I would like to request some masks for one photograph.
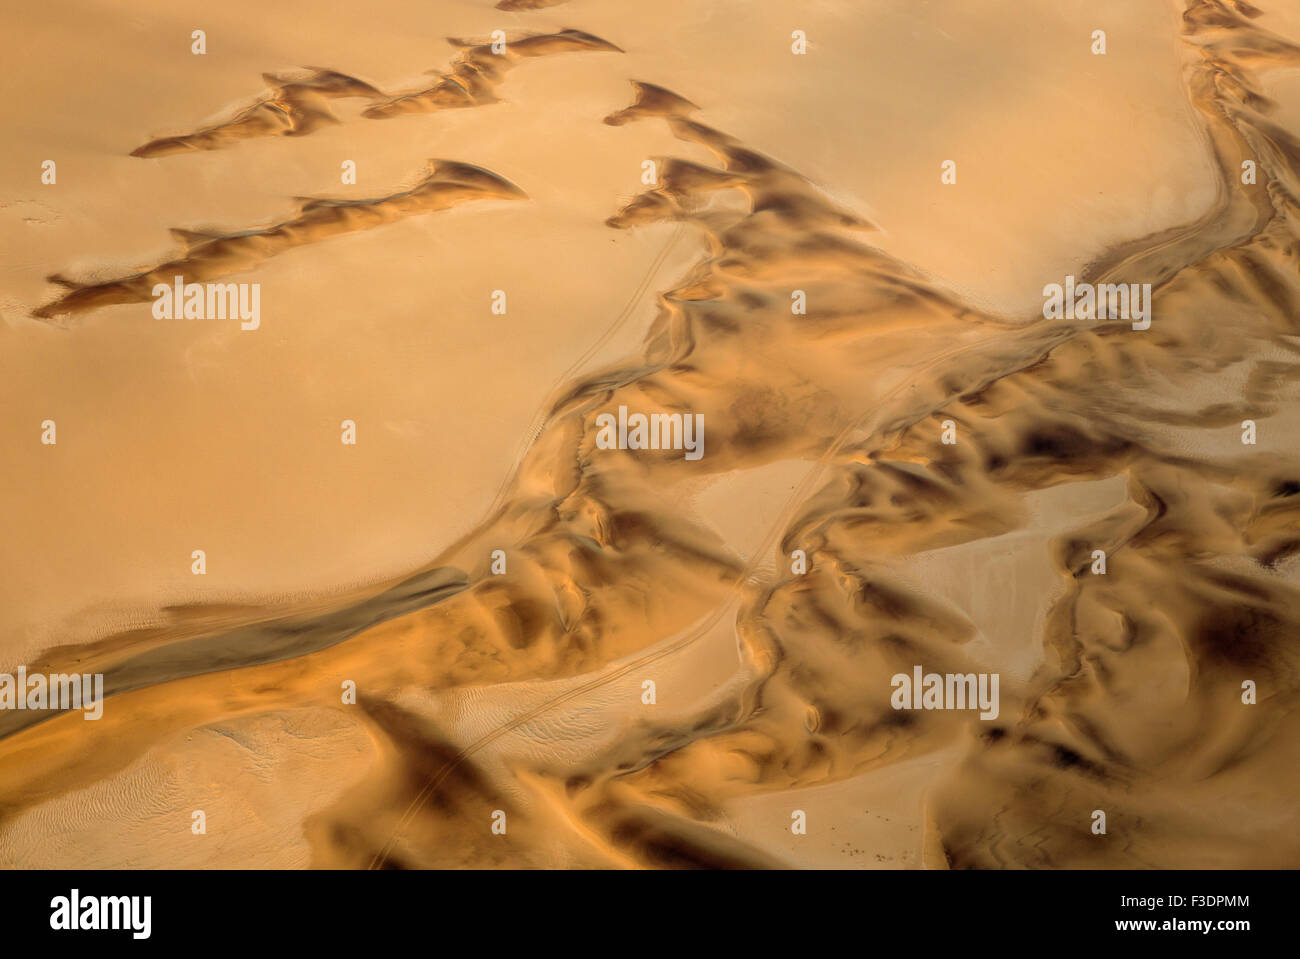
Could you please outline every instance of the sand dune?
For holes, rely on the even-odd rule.
[[[590,34],[577,30],[567,29],[554,34],[526,36],[502,40],[503,50],[496,53],[492,43],[452,38],[448,41],[461,50],[448,73],[440,75],[433,85],[395,95],[366,109],[362,115],[371,118],[385,118],[413,113],[423,113],[451,107],[473,106],[493,102],[496,98],[494,92],[508,69],[525,59],[572,52],[621,52],[618,47]]]
[[[245,139],[266,136],[305,136],[324,126],[341,122],[325,101],[346,98],[365,98],[372,101],[361,116],[374,119],[460,107],[477,106],[496,102],[495,90],[503,82],[506,71],[524,59],[569,52],[618,51],[617,47],[585,32],[570,29],[547,35],[532,34],[501,40],[502,50],[496,51],[493,44],[452,38],[447,41],[460,50],[448,72],[440,74],[434,84],[404,93],[388,95],[362,80],[328,68],[308,67],[306,76],[291,78],[264,72],[263,77],[273,91],[223,122],[186,134],[152,140],[132,151],[133,156],[149,158],[200,150],[222,149]]]
[[[272,87],[273,93],[238,113],[232,120],[187,134],[153,140],[133,150],[131,155],[148,158],[197,150],[220,149],[242,139],[264,136],[305,136],[324,125],[341,122],[327,107],[326,100],[350,97],[376,98],[382,95],[376,88],[356,78],[326,68],[307,68],[311,73],[300,79],[288,79],[268,73],[262,77]]]
[[[497,9],[509,11],[530,11],[558,5],[568,0],[501,0],[496,5]]]
[[[178,275],[188,281],[201,281],[247,271],[264,260],[293,248],[352,232],[371,229],[408,217],[435,212],[478,199],[526,199],[522,190],[490,171],[458,161],[428,160],[428,173],[411,188],[373,199],[351,200],[316,198],[299,198],[297,215],[265,228],[228,233],[174,230],[172,235],[186,245],[185,254],[135,276],[113,281],[80,283],[55,274],[48,280],[69,290],[61,298],[34,311],[33,316],[44,318],[79,313],[102,306],[151,300],[156,284],[168,285]]]

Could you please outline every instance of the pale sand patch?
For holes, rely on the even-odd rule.
[[[430,694],[408,691],[396,699],[400,705],[425,713],[459,748],[475,747],[473,761],[499,774],[510,762],[523,760],[559,770],[575,765],[626,739],[634,739],[647,727],[677,728],[697,717],[710,704],[720,702],[732,695],[749,674],[738,654],[733,613],[684,632],[701,634],[696,641],[673,653],[617,676],[629,662],[649,656],[681,637],[671,637],[653,648],[616,662],[595,673],[557,681],[532,681],[451,689]],[[480,746],[480,740],[536,711],[536,715]],[[527,803],[533,798],[507,779],[508,787],[517,801]],[[567,701],[549,704],[591,683],[599,684]],[[644,703],[646,680],[654,683],[655,703]]]
[[[924,797],[929,788],[960,760],[963,748],[954,746],[929,755],[911,759],[835,783],[787,792],[758,795],[735,800],[729,806],[725,830],[791,865],[808,868],[839,868],[914,869],[922,867],[925,832]],[[807,835],[792,833],[792,813],[801,809],[806,815]]]
[[[768,563],[771,557],[757,553],[771,535],[799,484],[815,468],[814,464],[801,460],[782,460],[750,469],[707,478],[694,500],[696,511],[701,520],[717,531],[740,560]]]
[[[195,729],[162,742],[120,772],[19,814],[0,833],[0,863],[27,868],[80,868],[303,867],[310,863],[310,850],[301,827],[305,817],[330,805],[374,759],[373,743],[363,727],[338,710],[311,708],[246,716]],[[196,809],[206,814],[206,834],[196,835],[192,830]]]
[[[916,583],[928,596],[944,598],[969,618],[980,634],[965,648],[993,671],[1004,670],[1019,681],[1028,677],[1041,660],[1043,625],[1048,610],[1064,589],[1064,583],[1048,552],[1049,541],[1115,508],[1126,499],[1126,476],[1118,475],[1101,480],[1062,484],[1026,495],[1029,518],[1024,529],[946,548],[921,552],[898,563],[895,568]]]

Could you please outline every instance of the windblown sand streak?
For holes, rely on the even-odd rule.
[[[500,0],[496,5],[497,9],[509,11],[527,11],[546,8],[567,2],[567,0]]]

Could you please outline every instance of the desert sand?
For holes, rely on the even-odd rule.
[[[14,86],[0,102],[0,434],[4,451],[0,672],[103,674],[103,715],[0,708],[0,864],[9,867],[222,867],[1288,868],[1300,864],[1300,445],[1300,13],[1279,0],[825,2],[538,0],[395,0],[341,9],[234,2],[218,6],[89,3],[28,9],[0,44]],[[892,679],[916,669],[1000,677],[996,717],[965,709],[898,709]],[[701,418],[703,453],[604,445],[599,417],[621,409]],[[1044,288],[1076,282],[1149,286],[1150,327],[1119,316],[1045,316]],[[157,318],[157,290],[178,276],[197,284],[257,284],[259,317]]]

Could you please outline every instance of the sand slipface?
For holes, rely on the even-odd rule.
[[[0,672],[102,680],[92,709],[0,684],[0,863],[7,866],[1135,868],[1288,867],[1300,860],[1297,784],[1300,597],[1300,340],[1300,19],[1277,3],[1065,4],[824,4],[801,14],[737,3],[504,2],[338,11],[305,37],[282,12],[239,3],[212,13],[202,54],[172,12],[129,34],[106,9],[87,12],[87,30],[118,45],[126,69],[95,79],[77,110],[54,107],[88,80],[72,69],[88,40],[55,44],[59,12],[38,10],[31,38],[0,40],[13,70],[40,61],[50,84],[4,102],[0,315],[6,532]]]

